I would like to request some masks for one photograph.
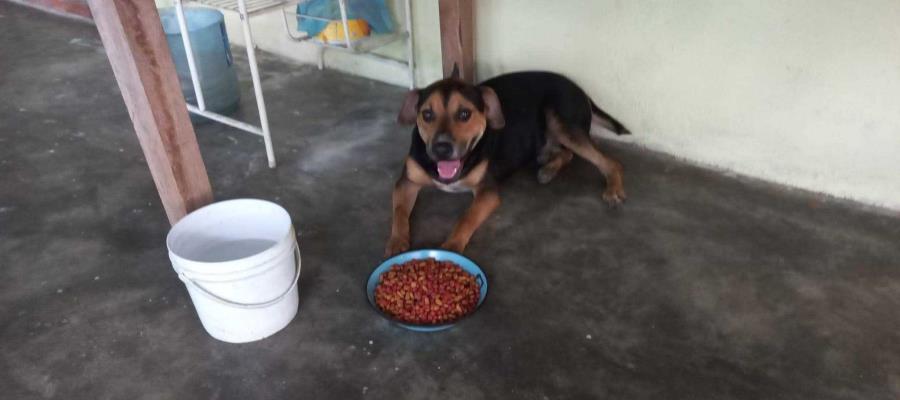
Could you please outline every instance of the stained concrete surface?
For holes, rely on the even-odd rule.
[[[258,197],[284,204],[295,220],[303,255],[300,314],[286,329],[263,341],[240,345],[221,343],[205,335],[185,290],[169,266],[164,241],[168,225],[94,27],[0,2],[0,397],[7,399],[400,399],[650,399],[892,399],[900,396],[900,222],[897,215],[704,170],[625,144],[603,143],[625,166],[630,201],[623,210],[610,211],[601,203],[601,175],[581,161],[574,164],[549,185],[539,186],[531,174],[517,175],[503,191],[504,204],[475,236],[467,254],[485,267],[492,285],[488,299],[479,313],[450,331],[433,334],[409,333],[374,314],[364,299],[363,282],[380,258],[389,227],[389,193],[408,143],[409,131],[393,122],[404,89],[263,57],[262,69],[279,167],[268,170],[260,139],[213,123],[198,127],[197,134],[217,199]],[[413,247],[438,245],[468,202],[468,196],[425,192],[413,217]],[[243,81],[244,111],[254,118],[250,85]]]

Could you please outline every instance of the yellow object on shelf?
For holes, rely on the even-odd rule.
[[[345,36],[342,21],[336,20],[331,22],[315,37],[320,41],[331,44],[341,44],[345,43]],[[363,19],[349,19],[347,23],[350,41],[355,41],[370,35],[371,30],[368,23]]]

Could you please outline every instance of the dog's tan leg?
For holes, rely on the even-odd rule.
[[[457,223],[447,240],[440,246],[445,249],[460,253],[465,249],[471,237],[478,228],[493,212],[500,204],[500,199],[499,194],[495,188],[491,187],[477,189],[475,195],[473,202],[470,207]]]
[[[547,112],[548,131],[566,148],[595,165],[605,177],[607,185],[602,198],[611,206],[620,205],[626,198],[622,175],[623,168],[619,162],[601,153],[591,140],[588,133],[576,128],[571,128],[563,126],[553,112]]]
[[[555,152],[555,154],[551,156],[550,160],[542,165],[538,172],[537,178],[539,183],[544,184],[548,183],[557,175],[559,171],[571,161],[573,157],[572,151],[567,148],[561,148]]]
[[[392,196],[393,210],[393,218],[390,238],[386,246],[385,252],[385,256],[390,256],[408,250],[410,246],[409,223],[410,216],[420,190],[422,186],[409,180],[405,171],[404,175],[399,179],[395,185]]]

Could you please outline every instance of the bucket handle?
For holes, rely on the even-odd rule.
[[[299,245],[295,244],[294,248],[295,258],[295,273],[292,284],[283,293],[271,300],[258,303],[242,303],[233,301],[220,296],[213,293],[195,281],[189,278],[179,271],[179,278],[186,284],[192,286],[211,299],[225,305],[235,307],[249,309],[262,308],[276,303],[280,301],[292,291],[298,284],[301,266],[301,258],[299,249]]]

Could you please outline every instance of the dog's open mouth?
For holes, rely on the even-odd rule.
[[[448,160],[444,161],[437,161],[437,169],[439,177],[443,180],[450,180],[456,177],[460,170],[462,165],[461,160]]]

